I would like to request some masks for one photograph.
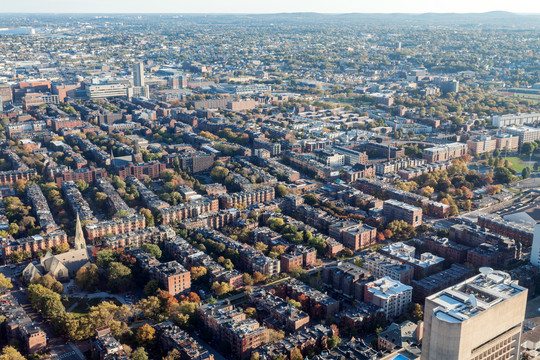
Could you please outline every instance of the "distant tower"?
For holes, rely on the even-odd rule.
[[[133,81],[134,87],[144,87],[144,66],[142,62],[141,63],[137,63],[133,65]]]
[[[74,246],[75,250],[79,250],[87,248],[86,247],[86,243],[83,232],[82,227],[79,216],[78,212],[77,214],[76,223],[76,231],[75,235]]]

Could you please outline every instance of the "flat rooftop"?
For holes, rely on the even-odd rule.
[[[432,295],[427,298],[438,305],[433,311],[434,316],[441,320],[453,323],[457,323],[465,321],[484,311],[513,297],[527,290],[511,280],[510,274],[500,271],[496,271],[489,268],[482,268],[481,273],[465,281]]]

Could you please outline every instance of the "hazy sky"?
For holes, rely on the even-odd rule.
[[[15,1],[3,0],[0,12],[67,12],[76,13],[80,12],[103,13],[236,13],[314,12],[331,13],[361,12],[366,13],[374,12],[387,13],[400,12],[413,13],[436,12],[482,12],[500,10],[522,13],[540,13],[540,0],[197,0],[31,0]]]

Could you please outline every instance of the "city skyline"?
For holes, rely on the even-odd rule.
[[[90,2],[59,0],[46,2],[32,0],[22,3],[15,3],[4,4],[3,13],[154,13],[203,14],[261,14],[306,12],[329,13],[335,14],[342,13],[409,13],[413,14],[430,13],[478,13],[496,11],[505,11],[519,13],[540,14],[540,3],[523,0],[508,2],[500,0],[492,1],[471,1],[460,0],[449,3],[434,2],[426,0],[417,0],[404,3],[396,0],[385,0],[374,3],[365,1],[338,0],[330,3],[322,0],[289,2],[284,0],[278,0],[271,3],[262,3],[248,2],[244,0],[235,0],[227,2],[212,0],[202,3],[181,3],[171,0],[159,0],[151,3],[139,1],[128,2],[124,0],[112,2],[101,0]]]

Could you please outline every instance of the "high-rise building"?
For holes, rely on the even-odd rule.
[[[540,223],[537,223],[535,226],[532,245],[530,260],[532,264],[538,267],[540,267]]]
[[[424,313],[424,335],[422,343],[422,360],[480,360],[519,359],[520,340],[527,299],[527,289],[518,285],[507,273],[500,271],[495,271],[490,268],[480,268],[481,273],[465,281],[441,291],[426,298]]]
[[[142,62],[141,63],[137,63],[133,65],[133,81],[134,87],[144,87],[145,83],[144,82],[144,66]]]

